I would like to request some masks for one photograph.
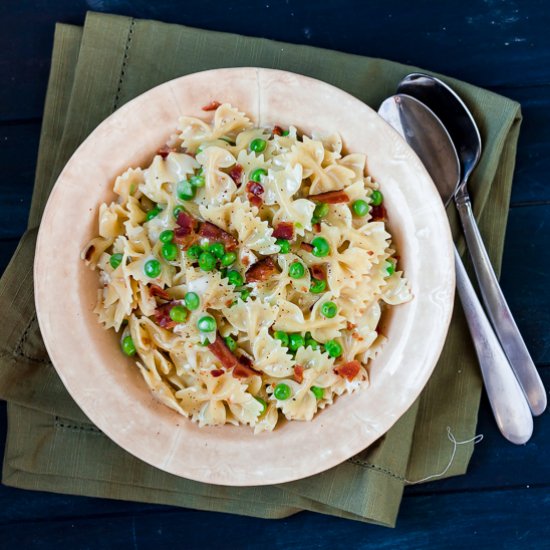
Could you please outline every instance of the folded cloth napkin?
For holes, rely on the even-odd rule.
[[[333,469],[305,479],[276,486],[239,488],[214,486],[182,479],[151,467],[122,450],[92,425],[67,393],[50,362],[39,331],[34,308],[32,267],[37,229],[46,200],[61,169],[78,146],[103,119],[133,97],[169,79],[210,68],[237,66],[261,66],[298,72],[336,85],[376,108],[383,99],[394,92],[397,82],[414,68],[387,61],[331,51],[118,16],[89,13],[83,30],[75,26],[57,25],[29,226],[0,283],[0,308],[3,328],[0,338],[0,397],[8,401],[9,427],[3,467],[3,482],[14,487],[167,504],[278,519],[305,509],[390,526],[394,525],[405,484],[444,471],[454,448],[446,435],[449,426],[457,439],[469,439],[474,435],[482,383],[460,306],[456,307],[445,348],[431,379],[418,400],[385,436],[361,453]],[[521,119],[519,105],[505,98],[461,82],[445,79],[454,86],[471,108],[483,134],[484,153],[471,181],[475,212],[494,266],[500,265],[519,127]],[[464,474],[474,445],[461,445],[445,476]],[[459,228],[452,210],[448,213],[456,236]]]

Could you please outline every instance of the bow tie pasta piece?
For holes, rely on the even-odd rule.
[[[260,301],[246,302],[239,300],[236,304],[229,308],[224,309],[222,312],[224,316],[233,327],[232,334],[244,333],[243,338],[248,342],[253,343],[262,328],[269,328],[274,323],[278,313],[278,307],[274,307]]]
[[[139,197],[141,193],[139,189],[140,184],[144,183],[144,176],[142,168],[133,169],[135,168],[130,168],[121,175],[116,178],[113,189],[116,194],[119,195],[119,201],[122,205],[127,202],[130,196]]]
[[[256,215],[258,211],[247,202],[242,202],[240,198],[234,201],[220,206],[201,207],[200,211],[205,220],[209,221],[228,232],[236,233],[240,246],[259,253],[265,255],[273,254],[279,251],[279,246],[275,243],[276,239],[272,237],[273,230],[268,223]]]
[[[311,220],[315,209],[315,203],[306,199],[299,199],[295,200],[291,197],[299,190],[302,180],[302,170],[300,165],[296,165],[293,169],[288,169],[276,171],[269,170],[268,175],[264,183],[265,190],[264,201],[266,205],[276,205],[276,210],[271,223],[275,226],[282,222],[293,222],[296,233],[303,236],[306,230],[310,231],[312,228]]]
[[[202,189],[204,192],[204,197],[206,204],[212,204],[216,205],[225,203],[231,200],[236,191],[237,187],[231,176],[222,170],[235,165],[236,161],[232,154],[226,150],[216,146],[212,146],[207,148],[197,156],[197,160],[203,167],[205,179],[205,185]]]
[[[391,305],[396,305],[411,301],[412,295],[409,284],[407,279],[402,276],[402,272],[395,272],[386,279],[386,285],[382,288],[381,297],[384,302]]]
[[[259,332],[257,337],[252,344],[252,350],[255,361],[255,368],[273,378],[279,378],[292,376],[294,363],[291,356],[287,352],[287,348],[283,347],[280,341],[272,337],[269,333],[267,327],[262,327]]]

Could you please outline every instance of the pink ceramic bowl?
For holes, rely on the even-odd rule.
[[[371,108],[339,89],[319,81],[287,72],[257,68],[234,68],[200,72],[168,82],[134,99],[105,120],[86,140],[67,163],[52,192],[41,223],[35,261],[35,289],[38,318],[48,352],[64,385],[85,413],[106,435],[131,454],[167,472],[202,482],[240,486],[274,484],[302,478],[331,468],[366,448],[386,432],[413,403],[428,380],[440,354],[451,317],[454,292],[454,269],[451,237],[446,215],[434,184],[413,151]],[[79,259],[84,244],[97,233],[97,209],[100,202],[113,200],[113,179],[130,166],[145,166],[174,131],[179,115],[205,117],[201,107],[212,100],[229,102],[248,114],[258,126],[294,125],[307,134],[339,132],[348,151],[366,153],[368,172],[378,181],[384,194],[392,235],[415,298],[409,303],[393,308],[383,321],[388,341],[382,353],[370,365],[371,386],[363,391],[340,397],[335,404],[321,411],[311,422],[290,422],[272,432],[255,435],[249,427],[201,428],[154,400],[133,362],[120,354],[117,335],[102,328],[93,312],[99,277]]]

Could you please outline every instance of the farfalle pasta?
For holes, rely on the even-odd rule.
[[[116,178],[113,189],[118,199],[99,208],[98,235],[89,242],[81,257],[99,273],[100,287],[95,311],[102,325],[119,333],[122,352],[133,358],[148,387],[162,403],[203,426],[246,423],[257,432],[273,430],[282,419],[307,421],[341,395],[369,386],[368,362],[380,351],[386,338],[378,329],[383,310],[411,300],[411,290],[400,269],[385,223],[386,213],[377,183],[365,173],[365,155],[358,153],[344,154],[342,139],[336,134],[307,137],[294,128],[256,128],[245,114],[228,104],[211,103],[205,110],[216,111],[210,121],[182,116],[169,143],[159,150],[148,167],[131,168]]]

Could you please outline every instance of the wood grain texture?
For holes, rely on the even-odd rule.
[[[31,197],[42,110],[47,81],[55,20],[81,25],[87,9],[136,16],[329,48],[415,64],[481,85],[521,102],[524,115],[504,254],[502,285],[516,319],[539,367],[547,389],[550,385],[550,294],[547,289],[550,255],[547,243],[550,226],[550,138],[547,130],[550,125],[550,13],[544,0],[503,0],[435,2],[396,0],[390,4],[355,0],[339,4],[327,0],[243,1],[236,3],[207,0],[197,3],[168,0],[6,0],[0,4],[0,160],[4,172],[0,184],[0,274],[5,268],[25,227]],[[307,513],[277,522],[127,502],[24,491],[0,486],[0,547],[52,548],[64,545],[70,548],[163,547],[184,545],[186,549],[225,546],[237,548],[374,548],[475,547],[496,548],[549,547],[550,523],[550,412],[535,420],[534,439],[520,448],[504,441],[496,430],[487,401],[482,402],[478,432],[486,436],[475,452],[467,475],[406,489],[397,529],[393,530]],[[0,406],[0,447],[6,432],[5,406]]]

